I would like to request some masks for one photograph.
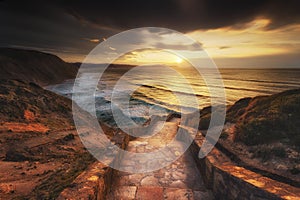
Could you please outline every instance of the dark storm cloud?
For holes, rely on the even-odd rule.
[[[88,25],[77,20],[74,16],[70,14],[61,6],[51,2],[31,1],[15,1],[4,1],[0,2],[0,22],[1,26],[0,37],[0,46],[5,46],[23,48],[27,48],[39,50],[56,53],[75,54],[85,54],[91,50],[96,44],[88,41],[87,38],[94,39],[99,39],[110,36],[112,32]]]
[[[89,22],[101,27],[124,30],[125,29],[146,26],[157,26],[175,29],[181,31],[191,31],[197,29],[209,29],[245,23],[258,17],[266,17],[272,20],[269,28],[275,28],[300,21],[300,0],[221,0],[133,0],[129,1],[121,0],[97,1],[86,1],[80,0],[78,1],[57,1],[60,6],[64,7],[65,10],[83,22]]]
[[[66,54],[70,54],[85,55],[94,48],[97,43],[89,41],[100,41],[105,38],[127,29],[148,26],[155,26],[168,28],[186,32],[198,29],[211,29],[229,26],[234,27],[243,27],[244,24],[258,17],[265,17],[271,19],[271,23],[268,28],[277,28],[282,26],[300,22],[299,0],[228,0],[224,1],[210,0],[127,0],[87,1],[81,0],[65,1],[61,0],[45,1],[39,1],[29,0],[25,1],[9,0],[0,1],[0,22],[1,26],[0,37],[0,46],[5,46],[31,48],[55,53],[59,55]],[[142,43],[144,38],[134,38],[134,42]],[[161,35],[168,35],[168,32],[158,34]],[[157,46],[162,46],[159,42]]]

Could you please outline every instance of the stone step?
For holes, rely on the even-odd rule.
[[[190,189],[172,188],[164,188],[164,199],[169,200],[199,200],[203,199],[204,200],[208,200],[213,199],[213,197],[211,193],[207,191],[195,191]]]
[[[204,199],[206,200],[213,199],[213,197],[211,193],[207,191],[194,191],[190,189],[172,188],[166,188],[154,186],[122,186],[117,188],[107,196],[108,200],[159,200],[197,200]]]
[[[128,154],[121,159],[121,164],[127,168],[134,169],[136,170],[152,164],[153,159],[159,160],[161,168],[151,172],[139,173],[119,171],[115,173],[111,192],[106,199],[115,200],[121,199],[126,200],[134,199],[141,200],[180,200],[213,199],[211,194],[205,187],[201,176],[190,151],[186,151],[180,156],[180,152],[183,152],[184,145],[183,142],[176,140],[175,136],[178,129],[178,122],[165,122],[162,129],[155,134],[150,134],[151,137],[138,138],[129,142],[126,150],[136,153],[145,153],[165,147],[168,143],[169,152],[166,154],[162,154],[161,157],[147,157],[146,153],[140,160],[136,161],[129,156]],[[154,133],[161,124],[159,121],[151,127]],[[174,161],[170,158],[175,155],[180,157]]]

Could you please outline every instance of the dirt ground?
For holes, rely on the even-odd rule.
[[[67,130],[65,131],[51,132],[47,134],[40,132],[22,132],[18,133],[14,132],[4,132],[0,133],[1,146],[0,147],[0,193],[1,199],[18,199],[37,198],[50,199],[56,197],[62,189],[73,181],[79,173],[95,160],[84,148],[75,130]]]

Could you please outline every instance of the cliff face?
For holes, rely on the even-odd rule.
[[[26,50],[6,48],[0,48],[0,79],[20,79],[36,83],[42,86],[61,82],[66,79],[75,78],[76,74],[77,74],[78,66],[65,62],[58,57],[54,55],[31,50]]]

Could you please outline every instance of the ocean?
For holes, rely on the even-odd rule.
[[[195,70],[188,68],[173,68],[173,72],[175,69],[185,81],[167,68],[162,68],[158,66],[148,66],[144,68],[140,68],[132,73],[127,73],[132,71],[132,67],[125,66],[114,66],[105,71],[99,82],[97,89],[95,91],[95,97],[97,116],[103,120],[113,125],[111,113],[111,106],[112,104],[122,110],[124,114],[130,116],[136,123],[143,123],[149,119],[152,114],[161,115],[172,112],[179,112],[182,107],[188,108],[191,107],[203,108],[211,104],[211,96],[204,78],[199,75]],[[300,88],[300,69],[232,69],[219,69],[224,86],[226,97],[226,104],[230,105],[242,98],[247,97],[253,97],[263,95],[269,95],[291,89]],[[71,98],[74,80],[67,80],[60,84],[46,86],[45,88],[61,95]],[[85,74],[86,81],[99,78],[92,73],[88,73],[88,79]],[[220,88],[220,85],[209,84],[209,88]],[[210,79],[214,81],[214,78],[218,79],[221,77],[215,77],[212,72]],[[112,102],[112,93],[116,96]],[[195,99],[199,102],[196,103],[190,100]],[[122,82],[116,82],[122,77]],[[180,101],[176,96],[180,94]],[[118,87],[114,86],[118,83]],[[86,100],[83,97],[82,101]]]

